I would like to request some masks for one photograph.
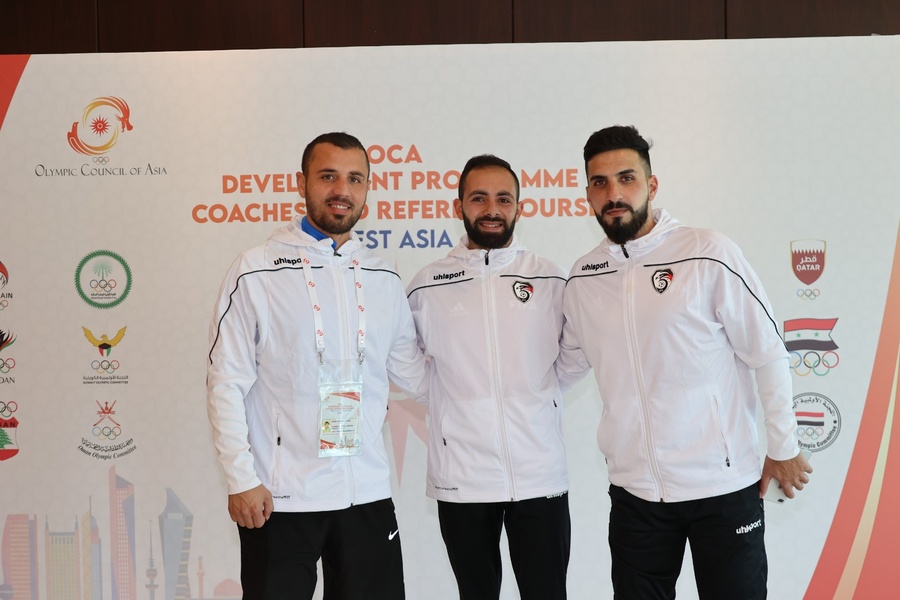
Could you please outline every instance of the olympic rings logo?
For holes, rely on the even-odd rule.
[[[839,355],[835,352],[830,350],[821,355],[817,352],[811,350],[806,352],[802,355],[796,351],[791,351],[791,368],[794,373],[799,376],[804,377],[812,373],[818,376],[825,376],[834,368],[839,364]]]
[[[105,373],[110,374],[114,373],[120,366],[119,361],[115,360],[110,361],[108,360],[94,360],[91,364],[91,368],[95,370],[99,374]]]
[[[92,430],[93,435],[99,439],[115,440],[122,432],[121,427],[117,426],[113,427],[105,426],[103,427],[95,426]]]
[[[108,280],[104,279],[96,280],[90,280],[90,287],[96,292],[109,292],[116,287],[117,283],[115,279],[110,279]]]
[[[4,402],[0,401],[0,417],[7,418],[11,417],[11,415],[17,411],[18,407],[17,403],[13,401],[8,402]]]
[[[96,164],[106,165],[110,161],[109,157],[103,156],[96,156],[92,158],[92,161]]]
[[[0,310],[2,310],[8,307],[9,304],[7,300],[6,299],[2,299],[1,301],[0,299]]]
[[[4,359],[0,358],[0,373],[5,374],[15,367],[16,363],[14,359],[10,358]]]
[[[811,441],[815,441],[822,437],[825,433],[823,427],[805,426],[800,426],[797,430],[797,434],[801,441],[807,440]]]
[[[820,294],[820,290],[816,289],[797,289],[797,296],[803,300],[813,300],[817,298]]]

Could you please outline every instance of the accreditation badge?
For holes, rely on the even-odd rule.
[[[320,406],[319,411],[319,457],[351,456],[362,454],[362,381],[358,361],[332,361],[320,366],[319,383]]]

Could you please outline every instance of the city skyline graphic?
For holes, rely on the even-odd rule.
[[[165,488],[165,505],[158,514],[156,531],[150,521],[147,565],[137,565],[136,490],[134,484],[118,473],[114,464],[109,470],[109,540],[103,540],[98,520],[104,517],[95,513],[93,498],[88,497],[87,510],[80,515],[74,514],[67,528],[51,521],[50,515],[6,513],[0,538],[0,600],[200,600],[204,598],[230,600],[242,597],[238,581],[226,578],[213,586],[211,595],[205,596],[203,557],[192,558],[193,514],[172,488]],[[43,536],[39,535],[39,526],[43,526]],[[159,551],[155,559],[154,545]],[[196,565],[191,572],[191,560]]]

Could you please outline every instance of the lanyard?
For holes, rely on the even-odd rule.
[[[309,298],[314,317],[315,331],[315,342],[320,364],[324,364],[325,338],[321,310],[309,258],[305,250],[301,248],[300,255]],[[365,335],[366,325],[363,286],[361,280],[361,271],[358,259],[351,259],[354,275],[358,314],[357,346],[359,363],[363,364],[365,351]]]

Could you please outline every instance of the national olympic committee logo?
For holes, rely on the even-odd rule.
[[[0,330],[0,350],[3,350],[8,347],[14,344],[17,338],[17,336],[10,331],[6,331]]]
[[[813,452],[824,450],[834,442],[841,430],[841,416],[834,402],[822,394],[814,393],[805,393],[794,396],[793,403],[793,409],[797,422],[797,434],[800,446]]]
[[[0,290],[3,290],[7,285],[9,281],[9,273],[7,267],[0,260]],[[0,292],[0,311],[2,311],[8,307],[13,296],[12,292]]]
[[[115,408],[116,400],[110,405],[108,401],[101,405],[99,401],[95,401],[99,409],[96,413],[100,418],[92,425],[92,434],[97,438],[101,440],[108,440],[112,441],[119,437],[122,433],[122,427],[115,417],[116,413]]]
[[[96,308],[104,309],[116,306],[125,300],[131,290],[132,282],[132,273],[127,263],[119,254],[106,250],[97,250],[86,255],[78,264],[75,274],[75,286],[80,297],[88,304]]]
[[[838,345],[832,338],[832,332],[838,320],[837,318],[799,318],[784,321],[784,341],[791,358],[791,368],[794,374],[802,377],[812,374],[819,376],[825,376],[839,364]]]
[[[825,268],[826,242],[822,240],[796,240],[791,242],[792,271],[799,281],[809,287],[818,280]],[[799,288],[796,293],[801,300],[814,300],[819,296],[820,292],[817,288]]]
[[[130,107],[123,99],[111,96],[97,97],[84,108],[81,119],[81,131],[79,131],[79,122],[75,121],[67,135],[67,139],[70,146],[75,152],[88,156],[99,157],[113,148],[118,140],[120,132],[131,131],[133,128],[130,121]],[[109,158],[97,159],[103,163],[107,162]]]
[[[13,415],[17,410],[18,406],[16,402],[11,401],[0,401],[0,461],[9,459],[16,455],[19,451],[16,439],[16,433],[19,422]]]

